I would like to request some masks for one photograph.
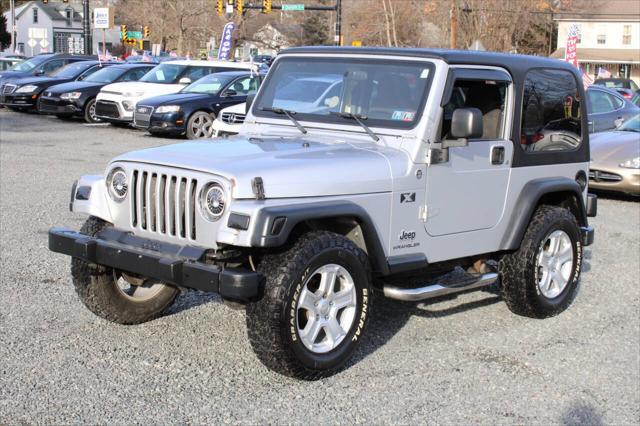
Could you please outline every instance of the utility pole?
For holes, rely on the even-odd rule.
[[[456,4],[456,0],[451,0],[450,19],[450,49],[457,49],[457,37],[458,21]]]
[[[337,0],[336,7],[336,26],[335,31],[336,29],[335,41],[335,45],[337,46],[341,46],[342,44],[342,10],[341,3],[342,5],[342,0]]]
[[[92,46],[90,26],[90,15],[89,0],[83,0],[83,24],[84,46],[84,51],[86,55],[92,55]]]
[[[10,21],[11,29],[10,27],[11,35],[11,53],[14,54],[16,49],[16,42],[15,21],[15,0],[10,0],[10,13],[11,17]]]

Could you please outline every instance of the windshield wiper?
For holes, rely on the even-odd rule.
[[[307,129],[303,126],[292,116],[298,112],[279,108],[271,107],[261,107],[260,110],[263,111],[272,112],[276,114],[283,115],[290,119],[293,123],[303,134],[307,134]]]
[[[329,114],[338,116],[342,118],[355,120],[366,132],[376,142],[381,139],[362,121],[368,119],[368,117],[363,115],[343,112],[330,112]]]

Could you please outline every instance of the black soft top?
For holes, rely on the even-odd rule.
[[[502,67],[508,70],[516,80],[520,80],[527,70],[534,68],[550,68],[563,69],[576,74],[578,70],[572,65],[561,60],[545,57],[494,52],[463,50],[443,49],[403,48],[363,47],[331,47],[319,46],[317,47],[297,47],[284,50],[279,55],[299,53],[312,54],[359,54],[385,56],[401,56],[421,58],[438,59],[450,64],[467,65],[480,65]]]

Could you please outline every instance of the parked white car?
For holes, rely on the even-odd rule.
[[[213,131],[212,135],[215,137],[238,134],[243,123],[244,123],[246,115],[246,103],[241,103],[222,109],[214,121],[213,126]]]
[[[126,82],[116,83],[105,86],[97,96],[96,111],[96,116],[105,121],[113,123],[130,123],[133,119],[133,112],[138,101],[145,98],[178,92],[187,85],[203,77],[212,73],[245,69],[251,69],[252,65],[248,63],[239,63],[222,61],[177,60],[160,64],[151,70],[137,82]]]

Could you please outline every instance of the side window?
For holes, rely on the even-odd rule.
[[[612,111],[616,108],[614,102],[613,102],[615,98],[604,92],[599,90],[588,90],[587,93],[588,109],[590,113],[607,113]]]
[[[149,69],[144,68],[142,69],[137,69],[131,70],[124,74],[125,75],[120,78],[120,81],[136,81],[140,79]]]
[[[624,102],[619,98],[615,96],[612,96],[610,95],[612,99],[615,109],[619,109],[623,107],[624,106]]]
[[[183,78],[188,78],[193,82],[209,74],[211,69],[210,67],[189,67],[189,68],[182,77]]]
[[[94,66],[83,72],[79,79],[80,80],[82,80],[99,70],[103,69],[103,67],[98,66]]]
[[[245,96],[252,92],[254,92],[257,90],[257,86],[255,82],[255,78],[250,77],[246,77],[237,80],[232,83],[230,89],[234,90],[238,96]]]
[[[445,139],[449,137],[453,112],[456,108],[478,108],[482,112],[483,130],[483,134],[481,139],[501,139],[503,135],[502,131],[504,120],[506,98],[506,94],[508,83],[503,81],[483,80],[456,80],[452,92],[451,97],[448,102],[443,108],[443,118],[441,128],[441,138]]]
[[[48,74],[56,70],[64,65],[64,60],[60,59],[56,59],[58,60],[52,60],[44,64],[41,69],[44,74]]]
[[[530,71],[527,75],[524,85],[521,133],[521,145],[526,152],[573,150],[581,144],[581,118],[580,101],[576,79],[572,73],[563,70],[542,69]]]

